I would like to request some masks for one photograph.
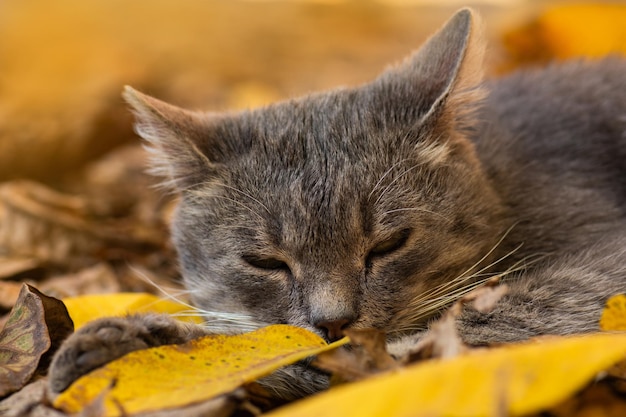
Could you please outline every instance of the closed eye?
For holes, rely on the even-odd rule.
[[[260,269],[264,270],[269,271],[281,270],[290,271],[289,266],[285,262],[278,259],[269,257],[269,258],[260,257],[253,255],[243,255],[243,260],[251,266]]]
[[[404,229],[394,234],[389,238],[380,242],[375,246],[371,249],[368,255],[368,260],[377,257],[382,257],[390,254],[396,251],[404,246],[410,234],[410,229]]]

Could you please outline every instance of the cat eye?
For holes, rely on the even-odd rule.
[[[406,242],[410,234],[410,229],[405,229],[393,235],[389,238],[379,243],[371,249],[368,255],[368,259],[375,257],[387,255],[401,248]]]
[[[288,265],[284,262],[280,260],[273,258],[263,258],[255,256],[249,255],[245,255],[243,258],[245,262],[254,267],[259,269],[268,270],[285,270],[289,271]]]

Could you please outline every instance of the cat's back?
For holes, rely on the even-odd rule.
[[[523,71],[492,81],[488,86],[490,92],[481,119],[485,122],[476,138],[478,148],[488,166],[496,169],[498,164],[509,164],[511,168],[532,168],[538,172],[549,173],[557,177],[596,176],[619,182],[612,185],[624,187],[626,179],[626,59],[614,57],[596,61],[575,61],[562,64],[555,64],[543,69]]]
[[[552,65],[546,68],[522,71],[487,83],[489,93],[480,117],[482,121],[475,137],[478,154],[488,174],[505,202],[520,220],[529,225],[521,232],[540,240],[550,236],[562,242],[582,240],[590,233],[602,233],[612,228],[626,228],[626,59],[614,57],[596,61],[575,61]]]
[[[546,68],[522,71],[491,82],[488,86],[490,92],[487,102],[487,119],[507,132],[508,140],[516,151],[520,152],[519,157],[527,156],[539,160],[544,160],[548,157],[557,159],[626,156],[626,59],[613,57],[597,61],[576,61],[560,64],[554,64]],[[617,153],[607,152],[612,147]],[[623,162],[620,166],[626,167]]]

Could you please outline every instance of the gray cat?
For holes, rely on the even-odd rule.
[[[413,56],[366,85],[317,94],[251,111],[216,114],[185,111],[127,88],[124,95],[137,115],[137,131],[148,141],[155,171],[182,196],[171,228],[185,283],[207,323],[205,327],[178,324],[165,316],[151,315],[95,321],[69,338],[54,358],[50,372],[50,392],[59,393],[82,374],[132,350],[187,340],[208,333],[239,333],[275,323],[287,323],[312,330],[333,341],[347,328],[379,328],[387,332],[391,351],[403,353],[448,304],[497,274],[511,287],[492,313],[480,313],[467,307],[458,320],[459,334],[471,345],[520,341],[536,335],[581,333],[598,330],[598,318],[608,296],[626,290],[626,61],[615,57],[596,62],[576,61],[483,83],[481,76],[483,48],[476,16],[466,9],[460,11]],[[292,366],[264,382],[287,398],[324,388],[327,379],[311,368]]]

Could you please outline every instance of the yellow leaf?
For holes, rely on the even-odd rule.
[[[600,321],[600,328],[605,331],[626,331],[626,295],[622,294],[614,295],[607,301],[606,306],[602,313]]]
[[[164,346],[133,352],[81,378],[55,399],[54,406],[68,413],[77,413],[101,394],[105,392],[104,403],[107,417],[120,415],[119,403],[125,412],[130,414],[178,407],[207,399],[230,392],[243,384],[257,379],[283,366],[347,343],[347,338],[328,345],[318,336],[303,329],[286,325],[274,325],[246,334],[233,336],[223,335],[207,336],[182,345]]]
[[[539,18],[539,26],[543,31],[547,46],[557,57],[562,58],[577,56],[601,57],[611,53],[619,52],[626,53],[626,6],[622,4],[575,4],[556,6],[549,9]]]
[[[613,365],[626,355],[626,334],[596,334],[587,336],[545,339],[532,343],[479,351],[449,360],[432,361],[418,364],[360,382],[334,388],[323,394],[312,397],[270,413],[268,417],[296,416],[300,417],[337,416],[415,417],[440,416],[456,417],[467,416],[519,416],[541,411],[566,399],[594,378],[597,373]]]
[[[151,294],[143,293],[117,293],[113,294],[109,294],[87,295],[69,298],[63,300],[74,323],[76,330],[89,321],[104,317],[121,316],[129,314],[153,312],[170,314],[175,315],[176,313],[187,312],[192,309],[190,307],[173,301],[159,298]],[[202,323],[202,319],[198,316],[187,316],[181,319],[196,323]]]

